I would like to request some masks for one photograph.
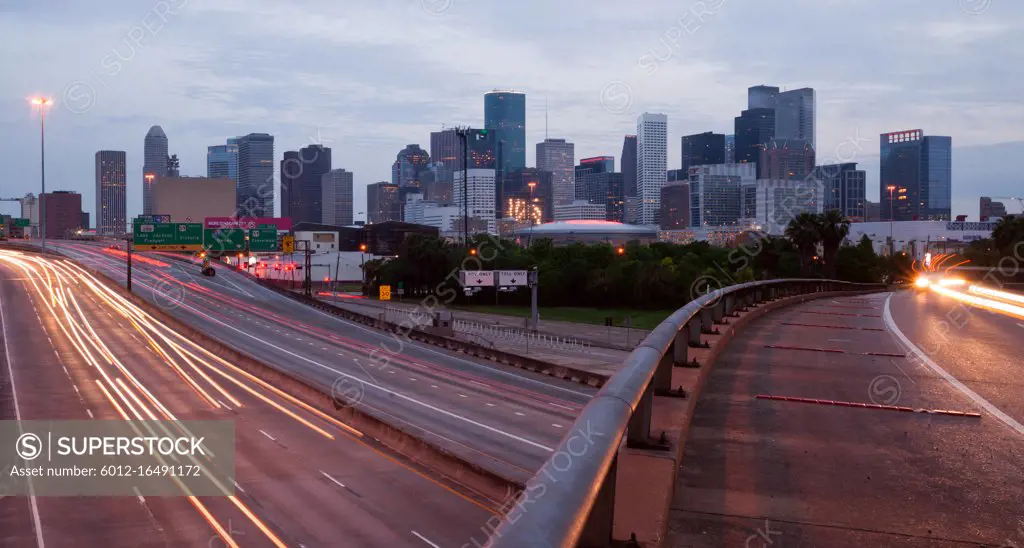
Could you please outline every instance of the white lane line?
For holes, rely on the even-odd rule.
[[[437,385],[433,385],[432,383],[431,387],[436,389],[437,388],[439,387]]]
[[[412,534],[421,540],[425,543],[433,548],[440,548],[439,546],[428,539],[426,538],[422,535],[415,531],[411,531]]]
[[[563,428],[563,426],[559,424],[555,423],[552,423],[552,426],[558,428]]]
[[[969,388],[936,363],[908,339],[897,326],[891,314],[890,305],[892,294],[891,292],[885,300],[883,319],[888,330],[912,353],[936,373],[980,406],[1019,434],[1024,436],[1024,426],[997,408],[981,396]]]
[[[90,419],[94,418],[94,416],[90,409],[87,408],[86,411],[90,418]]]
[[[222,406],[225,407],[228,411],[232,411],[232,408],[225,404],[220,400],[218,398],[217,402]]]
[[[0,330],[2,330],[3,339],[4,353],[11,385],[12,398],[16,417],[19,427],[19,435],[23,435],[24,431],[21,424],[21,418],[20,409],[10,353],[9,354],[8,340],[2,294],[0,292]],[[32,481],[29,479],[29,495],[30,508],[33,521],[33,526],[35,530],[36,542],[38,548],[44,548],[45,545],[42,530],[36,498]]]
[[[141,505],[145,505],[145,499],[140,492],[137,487],[133,487],[133,489],[136,495],[138,500]]]
[[[1024,324],[1018,322],[1016,325],[1020,327],[1024,328]]]
[[[414,377],[409,377],[409,380],[413,382],[417,382],[417,379]]]
[[[485,405],[489,407],[495,407],[495,404],[491,403],[486,403]]]
[[[243,493],[247,493],[246,492],[237,482],[238,481],[233,481],[233,483],[236,489],[237,489]]]
[[[62,369],[63,369],[66,375],[70,380],[70,374],[66,366],[62,365]]]
[[[328,479],[339,486],[345,489],[345,485],[325,472],[321,471],[320,472],[321,474]]]
[[[473,380],[471,380],[470,383],[474,384],[490,389],[490,386],[481,382]]]
[[[549,404],[555,407],[556,407],[570,411],[574,411],[574,409],[569,407],[552,402],[549,402]]]
[[[517,411],[514,414],[518,416],[525,416],[525,414]]]
[[[258,431],[272,441],[277,441],[275,438],[266,432],[262,430],[260,430]]]
[[[464,398],[468,398],[468,396],[464,394],[460,394],[462,393],[458,394],[460,398],[461,397]]]

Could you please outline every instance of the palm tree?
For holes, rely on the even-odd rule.
[[[822,229],[821,224],[821,219],[818,215],[810,213],[800,213],[789,222],[784,234],[791,240],[799,252],[801,265],[801,271],[804,275],[808,275],[810,271],[810,265],[818,244],[821,240]]]
[[[836,260],[839,248],[849,233],[851,223],[837,210],[831,210],[820,216],[820,236],[822,244],[826,276],[833,279],[836,272]]]

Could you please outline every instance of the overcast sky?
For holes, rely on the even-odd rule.
[[[1020,0],[703,0],[522,0],[508,1],[432,0],[4,0],[0,5],[0,34],[3,44],[0,85],[0,198],[39,191],[39,120],[26,99],[36,94],[50,95],[56,104],[47,114],[47,189],[80,191],[86,210],[94,207],[94,153],[101,149],[127,150],[130,216],[141,211],[142,141],[151,124],[162,125],[186,175],[205,175],[206,146],[252,131],[275,135],[275,155],[318,141],[332,148],[334,165],[356,173],[356,212],[365,211],[365,184],[390,179],[390,166],[401,147],[414,142],[429,150],[429,132],[447,124],[483,125],[483,93],[493,88],[513,88],[527,93],[527,163],[533,165],[535,143],[545,138],[545,101],[549,110],[549,134],[575,142],[577,158],[604,154],[620,156],[623,134],[635,132],[636,117],[645,110],[669,116],[669,168],[680,167],[679,137],[708,130],[732,134],[733,118],[746,106],[746,88],[758,84],[817,89],[818,163],[831,159],[859,161],[868,172],[868,199],[878,199],[878,133],[915,128],[954,139],[954,211],[976,218],[978,195],[1024,195],[1024,179],[1017,165],[1024,154],[1024,5]]]

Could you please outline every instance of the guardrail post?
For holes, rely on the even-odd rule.
[[[688,338],[688,326],[684,326],[681,330],[676,333],[672,348],[674,365],[687,365],[689,343]]]
[[[711,307],[712,320],[714,324],[722,324],[726,323],[723,319],[725,315],[725,306],[721,299]]]
[[[703,334],[712,334],[714,321],[713,308],[702,307],[699,312],[699,316]]]
[[[653,376],[651,385],[654,385],[655,395],[669,395],[672,388],[672,371],[675,361],[674,348],[670,347],[666,353],[661,358]]]
[[[617,455],[613,459],[607,475],[601,486],[578,542],[578,546],[589,548],[605,548],[611,545],[613,529],[615,489],[617,470]]]
[[[648,385],[640,399],[637,406],[629,420],[627,431],[627,447],[649,447],[650,427],[653,405],[653,383]]]
[[[688,332],[688,340],[689,346],[696,347],[701,346],[701,322],[693,317],[683,328]]]
[[[734,295],[730,294],[729,295],[725,295],[722,301],[724,309],[722,313],[726,316],[732,316],[735,305],[735,299]]]

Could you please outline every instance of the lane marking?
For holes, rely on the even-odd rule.
[[[552,426],[558,428],[563,428],[563,426],[559,424],[555,423],[552,423]]]
[[[940,376],[989,413],[994,416],[1019,434],[1024,436],[1024,426],[997,408],[981,396],[969,388],[940,366],[929,357],[918,347],[909,340],[897,326],[891,314],[890,304],[893,293],[889,293],[885,301],[883,317],[885,325],[894,336],[914,355]]]
[[[484,405],[491,407],[495,407],[495,404],[491,403],[487,403]]]
[[[320,472],[321,474],[334,483],[343,488],[345,488],[345,485],[325,472],[321,471]]]
[[[425,543],[433,548],[440,548],[439,546],[428,539],[426,538],[422,535],[415,531],[411,531],[412,534],[421,540]]]
[[[86,411],[91,420],[92,418],[93,420],[94,416],[90,409],[87,408]]]
[[[245,493],[247,492],[237,483],[238,482],[233,480],[233,483],[237,490],[238,489],[240,492]]]
[[[524,416],[526,415],[520,412],[516,411],[514,414],[518,416]]]
[[[259,430],[260,434],[261,433],[269,439],[276,442],[277,440],[272,436],[266,432],[262,430]]]

